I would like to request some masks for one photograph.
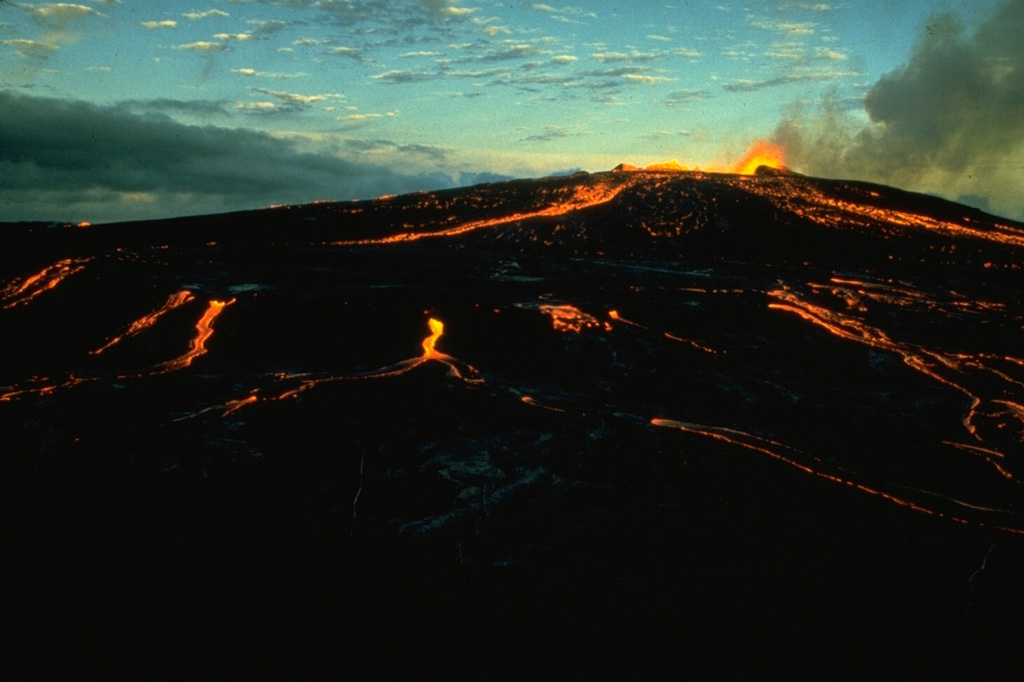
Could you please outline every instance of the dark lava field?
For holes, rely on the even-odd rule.
[[[811,671],[863,679],[956,672],[977,677],[1014,669],[1024,656],[1024,227],[941,199],[863,183],[816,179],[763,168],[753,176],[691,172],[625,171],[517,181],[356,202],[277,207],[244,213],[88,226],[0,224],[0,482],[3,505],[5,647],[40,674],[131,669],[139,675],[330,671],[396,680],[442,673],[493,678],[701,679],[740,670],[762,677]]]

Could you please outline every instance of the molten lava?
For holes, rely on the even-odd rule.
[[[784,153],[781,148],[767,141],[759,140],[752,145],[733,168],[732,172],[743,175],[753,175],[758,167],[765,166],[772,168],[784,168]]]
[[[196,325],[196,336],[191,340],[189,350],[184,355],[169,361],[162,363],[155,368],[158,373],[162,373],[179,370],[189,366],[197,358],[207,353],[206,343],[213,334],[212,322],[218,317],[225,307],[234,303],[235,298],[227,301],[211,300],[205,313]]]
[[[764,140],[758,140],[749,147],[739,161],[730,165],[724,165],[715,164],[705,167],[696,166],[692,167],[680,164],[677,160],[648,164],[642,168],[624,163],[619,165],[615,170],[620,172],[641,170],[646,171],[701,171],[747,175],[753,175],[759,167],[764,166],[779,169],[785,168],[784,159],[784,152],[780,147]]]
[[[434,318],[429,318],[428,323],[431,335],[423,340],[422,345],[424,352],[422,360],[447,358],[447,356],[435,350],[435,346],[437,341],[443,333],[444,327],[443,322]]]

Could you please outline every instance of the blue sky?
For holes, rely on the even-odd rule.
[[[817,2],[704,0],[528,3],[487,0],[83,0],[69,3],[7,2],[0,6],[0,220],[39,219],[105,221],[213,212],[322,199],[350,199],[478,182],[502,176],[538,176],[577,169],[606,170],[623,161],[639,165],[672,159],[689,166],[728,164],[758,137],[782,143],[793,169],[814,174],[863,178],[966,200],[1011,217],[1023,217],[1020,110],[1024,97],[1021,40],[1024,0],[872,0]],[[984,111],[966,120],[964,97],[935,95],[959,87]],[[1010,118],[1001,137],[992,140],[992,122]],[[960,65],[952,78],[944,58]]]

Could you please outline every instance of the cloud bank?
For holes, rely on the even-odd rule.
[[[286,203],[301,203],[321,199],[350,199],[453,186],[453,178],[440,173],[400,174],[383,165],[356,162],[326,153],[310,153],[302,148],[300,142],[250,130],[223,127],[183,125],[160,113],[137,113],[136,105],[99,106],[83,102],[26,96],[0,91],[0,176],[5,179],[0,189],[0,220],[112,221],[222,212]]]
[[[921,191],[941,189],[944,195],[1018,220],[1024,220],[1024,78],[1024,43],[1019,36],[1024,22],[1024,0],[1008,0],[997,7],[989,18],[970,33],[954,14],[937,14],[929,20],[905,65],[880,78],[868,91],[862,103],[870,123],[859,123],[835,96],[824,98],[816,112],[798,111],[778,125],[772,138],[786,150],[787,163],[796,170],[814,175],[865,179]]]

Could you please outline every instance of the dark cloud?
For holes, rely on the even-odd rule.
[[[450,151],[436,146],[416,144],[401,144],[387,139],[348,139],[343,142],[345,149],[365,154],[384,153],[392,155],[398,154],[408,157],[415,157],[440,163],[446,161]]]
[[[561,126],[555,126],[549,125],[543,127],[542,132],[521,138],[520,142],[549,142],[558,139],[562,139],[570,136],[570,132],[565,128]]]
[[[93,222],[162,217],[236,210],[278,203],[300,203],[318,199],[349,199],[451,186],[452,178],[441,174],[404,175],[379,165],[357,163],[334,156],[304,152],[298,142],[243,129],[183,125],[160,113],[136,114],[124,106],[99,106],[82,102],[23,96],[0,90],[0,177],[5,178],[0,191],[0,220],[89,220]],[[406,154],[431,154],[427,149],[405,149]]]
[[[205,118],[215,117],[226,118],[230,116],[229,109],[234,105],[226,100],[215,101],[203,100],[177,100],[166,98],[160,98],[151,100],[130,100],[119,103],[121,108],[134,113],[152,113],[156,112],[188,117]]]
[[[871,123],[863,126],[851,118],[834,95],[822,102],[817,113],[797,112],[778,126],[773,138],[787,150],[787,162],[796,169],[812,174],[869,179],[916,190],[940,192],[951,197],[976,195],[987,198],[993,209],[1015,217],[1024,217],[1024,200],[1019,192],[1024,179],[1024,64],[1024,42],[1020,38],[1020,29],[1024,24],[1024,0],[1009,0],[998,6],[987,20],[970,33],[954,14],[938,14],[930,19],[905,65],[882,77],[867,91],[862,104]]]

